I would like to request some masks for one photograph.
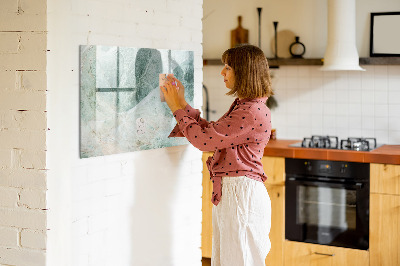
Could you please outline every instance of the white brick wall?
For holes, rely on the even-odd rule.
[[[5,0],[0,3],[0,131],[0,265],[45,265],[46,233],[47,218],[46,207],[46,119],[46,44],[47,40],[46,27],[46,1],[23,1]]]
[[[202,63],[202,0],[150,0],[146,1],[132,0],[61,0],[48,2],[48,66],[47,70],[48,106],[47,158],[48,178],[48,217],[47,264],[60,266],[81,265],[127,265],[201,265],[201,173],[202,169],[200,152],[189,146],[183,146],[84,159],[79,159],[79,45],[86,44],[193,50],[195,55],[195,107],[201,106]]]
[[[19,230],[16,228],[10,228],[0,227],[0,247],[13,247],[17,248],[19,244]]]
[[[0,265],[46,265],[80,265],[200,265],[200,244],[201,200],[201,153],[191,147],[185,146],[82,160],[78,158],[79,128],[79,71],[78,50],[79,44],[95,44],[195,50],[195,107],[201,106],[202,60],[202,0],[187,1],[177,0],[130,1],[126,0],[112,1],[50,1],[47,7],[47,1],[25,1],[3,0],[0,5],[0,92],[0,193]]]
[[[42,249],[42,250],[46,249],[46,231],[23,229],[21,232],[21,246],[24,247],[34,249]]]
[[[21,188],[39,188],[45,190],[46,188],[46,170],[36,169],[11,169],[7,168],[5,169],[0,169],[0,184],[1,186]]]
[[[45,256],[46,256],[45,252],[41,250],[37,250],[22,248],[23,249],[6,248],[0,247],[0,256],[2,259],[2,264],[7,265],[5,266],[14,265],[45,265],[46,261],[45,260]]]
[[[4,207],[13,208],[17,207],[17,205],[19,198],[18,189],[10,187],[0,187],[0,207]]]

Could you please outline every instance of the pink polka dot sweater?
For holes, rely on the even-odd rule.
[[[222,197],[221,181],[224,176],[245,176],[263,182],[267,179],[261,163],[263,155],[264,149],[270,139],[271,121],[270,111],[266,105],[267,97],[263,98],[235,100],[226,114],[224,114],[217,122],[209,122],[200,117],[200,111],[187,105],[185,109],[180,109],[174,112],[174,116],[178,123],[169,136],[170,137],[186,137],[191,144],[202,151],[214,151],[214,155],[208,158],[207,163],[213,185],[213,193],[211,201],[214,205],[218,205]]]

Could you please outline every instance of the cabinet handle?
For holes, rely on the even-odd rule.
[[[318,255],[331,256],[332,256],[332,257],[336,255],[334,254],[330,254],[324,253],[314,252],[314,254]]]

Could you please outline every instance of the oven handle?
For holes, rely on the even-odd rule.
[[[326,182],[319,180],[313,181],[305,180],[301,178],[292,177],[288,177],[287,180],[288,181],[292,181],[306,185],[316,185],[321,184],[330,185],[328,184],[339,185],[344,186],[349,188],[360,189],[363,187],[363,183],[361,182],[352,183],[340,182],[324,181]]]

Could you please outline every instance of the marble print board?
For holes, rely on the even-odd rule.
[[[160,101],[159,78],[160,73],[172,73],[184,84],[186,99],[189,104],[193,105],[194,91],[194,55],[192,51],[109,46],[81,45],[80,50],[80,157],[84,158],[174,146],[188,144],[186,138],[167,138],[176,123],[166,103]]]

